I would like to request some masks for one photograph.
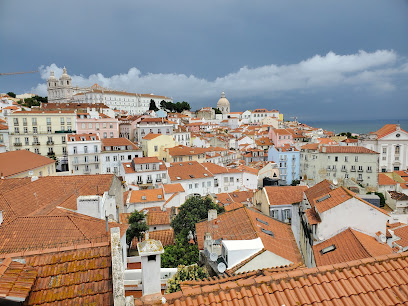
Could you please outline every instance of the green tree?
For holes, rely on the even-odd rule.
[[[7,95],[13,98],[16,98],[16,94],[13,92],[8,92]]]
[[[215,110],[215,114],[222,114],[222,112],[217,108],[212,108]]]
[[[296,186],[300,184],[300,180],[292,180],[291,185],[292,186]]]
[[[150,103],[149,110],[157,111],[159,110],[156,105],[155,101],[152,99],[151,98]]]
[[[126,242],[129,247],[130,247],[132,241],[135,237],[140,241],[141,241],[144,235],[144,234],[148,229],[148,227],[145,221],[145,214],[136,210],[129,216],[128,220],[129,226],[129,227],[126,232]]]
[[[21,105],[28,107],[36,106],[40,106],[42,102],[43,103],[47,103],[48,101],[47,97],[34,96],[33,98],[27,98],[23,100],[23,104]]]
[[[188,280],[196,280],[203,279],[209,277],[209,274],[205,267],[200,267],[196,264],[192,264],[194,265],[186,266],[182,265],[178,266],[178,270],[177,271],[168,281],[168,286],[166,290],[166,293],[170,293],[178,291],[181,291],[180,282]]]
[[[175,218],[171,221],[171,225],[174,230],[175,235],[181,239],[187,241],[187,237],[190,231],[193,233],[195,232],[195,224],[200,221],[207,218],[209,209],[216,209],[218,214],[225,211],[224,207],[221,207],[213,202],[209,197],[203,198],[199,196],[194,196],[187,199],[184,204],[180,206],[179,212]]]
[[[188,243],[186,239],[184,239],[179,235],[175,240],[175,245],[169,245],[164,247],[164,253],[161,257],[161,266],[164,268],[172,268],[176,267],[180,265],[190,265],[199,262],[199,250],[197,245]]]

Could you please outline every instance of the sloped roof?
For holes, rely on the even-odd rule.
[[[289,225],[264,215],[261,213],[245,207],[219,214],[217,218],[209,222],[206,220],[196,224],[197,240],[199,249],[203,249],[204,245],[204,238],[205,232],[210,232],[214,240],[220,239],[227,240],[250,240],[260,237],[265,249],[286,259],[294,263],[301,262],[302,258],[298,249],[292,232]],[[262,229],[273,232],[273,237],[265,233]]]
[[[348,228],[335,236],[323,242],[313,246],[314,256],[316,261],[316,265],[319,266],[333,264],[371,257],[389,254],[393,253],[392,248],[386,244],[379,243],[375,238],[352,229]],[[335,250],[322,254],[321,251],[326,248],[333,245],[337,248]]]
[[[382,138],[396,131],[397,129],[397,124],[387,124],[378,130],[374,132],[372,132],[372,134],[376,134],[378,139]],[[407,132],[401,129],[403,132],[407,133]]]
[[[162,188],[158,188],[154,189],[151,189],[133,190],[130,192],[131,194],[129,201],[129,203],[136,203],[159,202],[163,202],[165,201],[164,197],[163,190]]]
[[[185,162],[171,163],[171,165],[168,169],[168,174],[171,181],[175,182],[179,180],[193,180],[198,178],[213,177],[213,176],[210,172],[206,170],[204,166],[196,161],[191,161],[189,162]]]
[[[164,191],[166,194],[179,192],[183,192],[185,191],[181,184],[179,183],[176,183],[172,184],[163,184],[163,187]]]
[[[35,269],[38,273],[37,279],[26,302],[27,305],[49,305],[59,303],[66,305],[113,305],[113,288],[111,272],[111,252],[109,243],[104,244],[100,243],[93,247],[89,245],[88,247],[76,249],[64,250],[58,252],[41,254],[25,257],[26,264]]]
[[[37,271],[31,267],[19,262],[13,260],[9,257],[0,262],[0,301],[3,299],[7,300],[16,301],[22,301],[26,300],[35,281],[37,276]]]
[[[116,146],[120,147],[121,146],[131,146],[132,148],[132,150],[140,150],[135,144],[128,139],[126,138],[120,137],[122,138],[103,138],[102,141],[102,147]]]
[[[325,146],[320,148],[320,152],[323,153],[339,153],[358,154],[379,154],[379,153],[372,150],[370,150],[364,147],[358,146]]]
[[[332,186],[330,182],[326,179],[322,181],[306,190],[305,189],[305,194],[310,204],[313,200],[322,196],[328,193],[332,190]]]
[[[6,178],[38,168],[43,166],[55,164],[55,160],[49,158],[26,150],[21,150],[17,151],[13,151],[5,152],[0,154],[0,175]]]
[[[379,173],[378,175],[378,179],[379,185],[394,185],[398,183],[391,178],[385,174],[383,173]]]
[[[232,305],[334,305],[395,305],[405,303],[408,299],[408,278],[401,276],[406,274],[408,269],[408,252],[397,254],[386,255],[338,264],[271,274],[266,276],[250,277],[242,279],[227,281],[221,284],[216,284],[183,288],[181,292],[177,292],[165,295],[166,305],[221,305],[225,306]],[[143,305],[142,301],[135,299],[135,305]]]
[[[26,184],[22,184],[8,191],[0,188],[0,210],[3,210],[4,223],[6,223],[16,217],[21,216],[29,216],[46,215],[58,206],[74,210],[77,210],[77,197],[81,195],[100,195],[107,191],[109,191],[112,183],[115,178],[114,174],[103,174],[101,175],[87,175],[65,176],[53,176],[41,177],[34,181]]]
[[[303,199],[303,193],[309,188],[306,186],[266,186],[264,188],[267,196],[269,200],[270,205],[275,205],[292,204],[301,202]]]

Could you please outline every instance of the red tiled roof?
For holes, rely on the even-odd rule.
[[[171,165],[168,169],[168,174],[170,178],[173,182],[180,180],[189,180],[193,179],[209,177],[214,177],[211,173],[205,169],[205,166],[201,164],[196,161],[192,161],[188,162],[171,163]]]
[[[99,135],[91,133],[87,134],[86,133],[82,134],[71,134],[67,135],[67,138],[68,142],[75,141],[90,141],[95,140],[93,141],[100,140],[100,139]]]
[[[379,243],[375,238],[352,229],[348,228],[335,236],[323,242],[313,246],[314,256],[316,261],[316,265],[319,266],[339,263],[376,256],[391,254],[393,253],[392,248],[386,244]],[[333,245],[335,246],[335,250],[325,253],[326,254],[321,253],[322,250]]]
[[[301,202],[303,199],[303,193],[309,188],[306,186],[266,186],[264,188],[269,200],[270,205],[275,205],[292,204]]]
[[[158,188],[156,189],[152,189],[132,190],[129,202],[130,203],[138,203],[157,202],[163,202],[165,201],[164,197],[163,190],[162,188]]]
[[[310,204],[312,204],[312,202],[313,200],[322,196],[328,193],[332,190],[332,186],[330,182],[329,181],[325,179],[317,184],[306,190],[305,189],[305,194]]]
[[[397,124],[387,124],[375,132],[372,132],[372,134],[376,134],[378,139],[382,138],[396,131],[397,129]],[[403,132],[407,133],[407,132],[401,129]]]
[[[395,181],[391,178],[385,174],[383,173],[379,173],[378,175],[378,179],[379,185],[395,185],[398,183]]]
[[[125,146],[131,146],[132,150],[140,150],[135,144],[128,139],[123,137],[121,138],[106,138],[102,139],[102,146],[105,147],[118,146],[116,147]]]
[[[111,272],[111,252],[109,244],[105,243],[96,246],[74,250],[69,250],[52,253],[48,253],[25,257],[26,264],[34,268],[38,273],[37,279],[26,302],[27,305],[54,305],[58,303],[62,305],[113,305],[113,288]]]
[[[0,302],[3,300],[5,304],[8,299],[12,303],[11,301],[22,301],[26,300],[35,281],[37,276],[37,271],[34,269],[22,263],[14,261],[9,257],[3,260],[0,264]]]
[[[152,239],[161,241],[163,246],[172,245],[174,244],[174,233],[173,229],[167,229],[169,230],[165,230],[153,231],[149,232],[149,239]]]
[[[31,170],[48,165],[55,164],[55,160],[49,158],[26,150],[20,150],[18,151],[13,151],[5,152],[0,154],[0,175],[6,178],[15,175]]]
[[[143,136],[143,140],[149,140],[154,139],[160,136],[162,136],[162,134],[158,134],[151,133],[147,134],[144,138]]]
[[[216,240],[221,238],[225,240],[248,240],[260,237],[265,249],[286,259],[295,263],[302,261],[301,256],[295,242],[294,237],[289,225],[286,224],[264,215],[261,213],[245,207],[238,209],[234,210],[218,215],[217,219],[208,222],[207,220],[197,223],[196,228],[198,247],[203,250],[204,244],[204,238],[205,232],[209,232],[213,235],[212,239]],[[261,228],[272,231],[274,235],[273,237],[263,232]],[[217,230],[212,230],[213,226],[217,226]],[[257,220],[258,219],[264,221],[264,223]]]
[[[356,146],[325,146],[320,148],[320,152],[323,153],[339,153],[358,154],[379,154],[379,153],[372,150],[370,150],[364,147]]]
[[[185,191],[184,189],[180,183],[176,183],[174,184],[163,184],[164,191],[166,194],[179,192],[183,192]]]
[[[252,277],[206,286],[199,286],[183,288],[181,292],[177,292],[165,295],[166,305],[176,305],[180,306],[191,305],[254,305],[258,306],[265,305],[396,305],[405,303],[408,299],[408,280],[405,276],[408,272],[408,252],[382,256],[315,268],[301,269],[264,276]],[[142,306],[143,302],[137,299],[134,304]]]
[[[147,225],[152,225],[150,226],[159,225],[170,225],[170,215],[169,211],[165,210],[167,211],[150,211],[147,213],[146,220]]]

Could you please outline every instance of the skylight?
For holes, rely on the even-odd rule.
[[[260,230],[268,235],[272,236],[273,238],[274,236],[274,235],[272,231],[263,229],[264,228],[260,228],[262,229]]]
[[[194,178],[194,175],[190,175],[192,174],[188,175],[191,177],[189,178]]]
[[[258,218],[256,218],[257,221],[266,225],[269,225],[267,221],[264,221]]]
[[[327,247],[322,249],[321,251],[320,249],[320,252],[322,255],[332,251],[336,250],[336,246],[334,244],[332,245]]]
[[[176,177],[177,180],[181,180],[181,178],[180,177]]]
[[[323,201],[331,197],[330,194],[328,194],[322,197],[315,201],[318,203]]]

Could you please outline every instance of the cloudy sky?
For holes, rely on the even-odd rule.
[[[87,86],[97,83],[106,87],[140,93],[153,93],[172,97],[176,101],[189,101],[194,110],[204,106],[215,106],[221,92],[225,91],[233,112],[257,108],[278,109],[288,117],[297,115],[301,120],[386,119],[408,119],[408,0],[380,1],[376,0],[344,1],[316,0],[249,1],[233,0],[109,1],[1,0],[0,5],[0,73],[36,70],[41,72],[33,74],[0,76],[0,92],[13,91],[17,93],[30,92],[46,95],[45,81],[51,69],[59,76],[64,65],[72,77],[74,85]]]

